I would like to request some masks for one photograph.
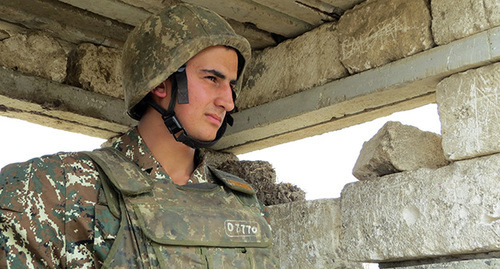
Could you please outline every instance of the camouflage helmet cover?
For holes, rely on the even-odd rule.
[[[125,101],[129,115],[131,110],[146,94],[164,81],[190,59],[207,47],[222,45],[235,48],[247,63],[251,56],[251,49],[247,40],[236,34],[229,24],[217,14],[207,9],[187,4],[179,4],[165,9],[147,19],[130,33],[124,45],[122,59],[123,82]],[[234,91],[238,95],[242,84],[238,84]],[[244,72],[242,68],[240,73]]]

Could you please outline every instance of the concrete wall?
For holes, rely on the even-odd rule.
[[[497,187],[500,183],[500,131],[500,64],[494,60],[478,68],[473,68],[440,78],[436,86],[436,99],[442,124],[442,137],[395,125],[384,126],[379,134],[365,144],[354,170],[360,181],[346,186],[340,199],[311,201],[285,205],[273,206],[272,210],[275,227],[275,245],[281,260],[281,268],[358,268],[363,263],[379,263],[380,268],[431,269],[454,268],[500,268],[500,193]],[[460,39],[499,25],[496,14],[500,14],[500,1],[430,1],[433,35],[438,45],[453,43],[455,39]],[[350,11],[354,13],[361,9],[380,1],[367,1],[367,3]],[[374,62],[361,57],[358,61],[367,61],[361,67],[371,66]],[[499,33],[491,35],[488,42],[498,42]],[[498,45],[484,53],[498,53]],[[324,237],[329,237],[328,242],[319,243]],[[449,58],[460,54],[457,50]]]
[[[361,268],[362,263],[379,263],[380,268],[434,269],[441,268],[500,268],[500,193],[497,187],[500,183],[500,148],[498,144],[500,120],[500,63],[496,63],[450,76],[439,83],[436,95],[441,119],[446,120],[442,126],[442,138],[435,134],[421,131],[414,127],[389,122],[369,141],[365,143],[353,172],[361,180],[345,186],[340,199],[311,201],[272,206],[271,211],[275,237],[275,247],[281,261],[281,268],[295,268],[296,264],[303,268]]]

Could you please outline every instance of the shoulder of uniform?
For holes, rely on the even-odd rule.
[[[107,148],[98,149],[91,152],[85,152],[96,163],[111,182],[117,188],[123,193],[130,195],[136,195],[150,191],[153,187],[152,180],[140,170],[140,168],[122,153],[114,148],[109,147]]]
[[[69,181],[71,181],[71,188],[75,189],[79,186],[88,186],[92,181],[92,179],[97,179],[97,174],[93,168],[95,167],[90,159],[85,155],[78,153],[59,153],[31,159],[25,162],[11,164],[4,167],[0,172],[0,208],[13,210],[20,212],[25,209],[26,197],[32,193],[41,194],[51,193],[55,192],[60,194],[55,198],[51,198],[51,201],[63,200],[66,199],[65,195]]]
[[[44,171],[48,172],[63,169],[67,166],[74,166],[78,164],[88,165],[92,165],[92,161],[87,155],[80,152],[73,152],[69,153],[63,152],[54,154],[46,155],[39,157],[33,158],[24,162],[21,162],[9,164],[2,168],[0,172],[3,178],[10,175],[16,175],[31,174],[31,172],[38,172],[38,175],[42,175]]]
[[[215,168],[208,166],[209,169],[216,178],[218,179],[225,185],[229,188],[233,190],[252,195],[257,193],[256,192],[252,187],[250,184],[249,184],[243,179],[234,175]]]

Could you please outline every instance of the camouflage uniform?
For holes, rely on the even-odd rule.
[[[59,153],[59,154],[35,158],[25,163],[6,166],[0,173],[0,268],[38,268],[42,267],[55,268],[65,267],[86,268],[100,267],[107,256],[120,226],[120,220],[110,212],[103,192],[99,173],[93,161],[85,153]],[[124,154],[154,180],[171,180],[166,172],[149,151],[135,128],[115,141],[113,147]],[[210,182],[214,181],[209,171],[204,157],[199,153],[197,167],[189,179],[188,184]]]

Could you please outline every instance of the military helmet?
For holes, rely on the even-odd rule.
[[[134,107],[153,89],[164,81],[181,67],[190,59],[207,47],[221,45],[233,48],[239,53],[239,59],[238,78],[240,78],[246,62],[251,58],[251,49],[249,43],[244,37],[237,35],[228,23],[217,14],[207,9],[184,3],[169,7],[150,17],[132,31],[129,35],[123,49],[122,62],[124,95],[128,113],[133,118],[139,120],[141,115],[134,112]],[[241,82],[234,89],[235,97],[240,93]]]

